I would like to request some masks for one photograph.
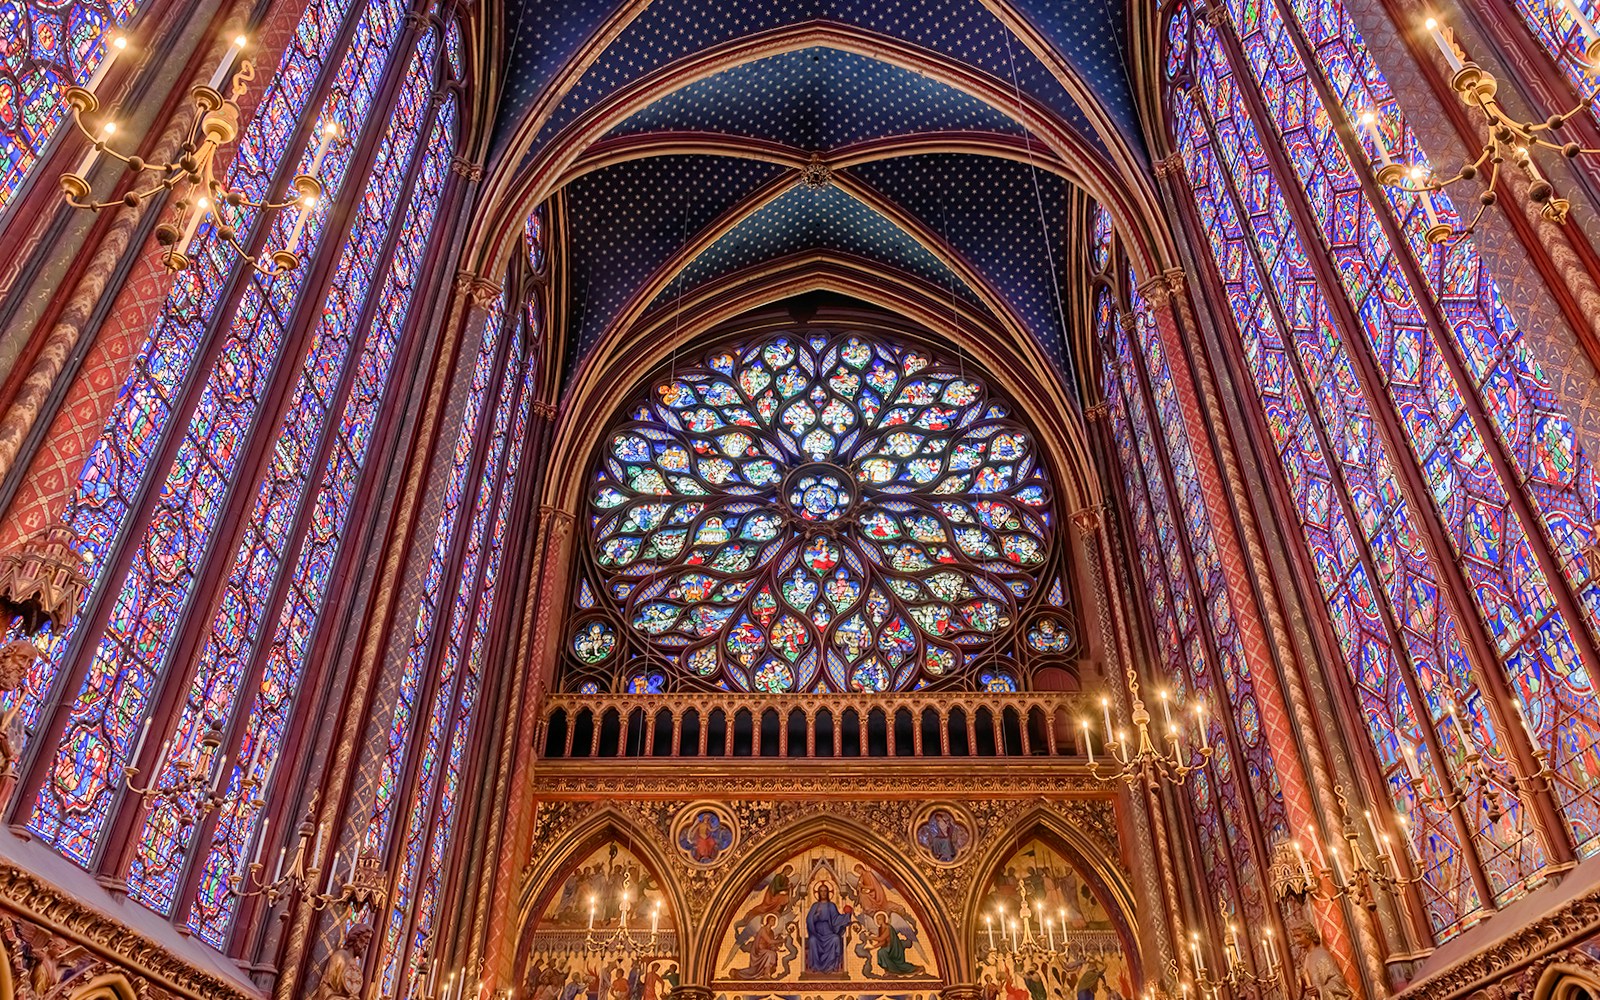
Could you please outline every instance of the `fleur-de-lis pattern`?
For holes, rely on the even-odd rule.
[[[1033,437],[977,376],[927,351],[845,333],[778,335],[733,349],[714,350],[690,367],[675,365],[605,438],[589,494],[591,551],[605,591],[637,638],[704,682],[736,690],[779,691],[901,690],[955,677],[1015,629],[1052,547],[1052,494]]]

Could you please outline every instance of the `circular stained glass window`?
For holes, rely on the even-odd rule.
[[[592,554],[600,584],[638,640],[673,659],[687,675],[737,691],[904,690],[961,674],[973,660],[1013,634],[1052,548],[1051,493],[1032,434],[977,376],[926,351],[856,335],[780,336],[711,354],[655,383],[606,437],[589,495]]]
[[[591,621],[577,625],[572,641],[573,653],[585,664],[599,663],[610,657],[616,647],[618,639],[616,632],[610,625],[600,621]]]

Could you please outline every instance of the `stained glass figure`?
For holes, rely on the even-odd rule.
[[[1013,636],[1052,548],[1051,491],[1031,434],[979,378],[927,351],[842,333],[782,336],[709,353],[692,366],[675,365],[607,436],[590,492],[592,561],[622,623],[651,654],[676,663],[682,676],[741,691],[904,690],[924,683],[955,682],[979,656]]]

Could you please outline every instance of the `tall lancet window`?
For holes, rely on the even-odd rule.
[[[407,1000],[422,986],[418,975],[438,914],[468,745],[476,715],[502,590],[501,579],[510,522],[517,511],[529,420],[539,382],[543,297],[539,288],[531,289],[525,310],[512,309],[510,288],[491,306],[453,446],[441,509],[431,542],[432,547],[389,724],[374,806],[365,829],[365,848],[386,854],[395,876],[393,900],[381,932],[380,993]],[[531,219],[526,234],[530,265],[542,274],[545,256],[542,210]]]
[[[1123,475],[1123,487],[1156,642],[1165,658],[1162,671],[1181,705],[1204,711],[1209,743],[1214,747],[1214,768],[1191,775],[1202,862],[1233,910],[1259,925],[1270,919],[1260,844],[1251,841],[1258,820],[1277,835],[1286,828],[1283,807],[1242,648],[1190,452],[1158,333],[1134,313],[1145,306],[1135,293],[1126,312],[1118,308],[1121,295],[1112,257],[1109,214],[1102,208],[1095,213],[1095,325],[1102,361],[1102,390]]]
[[[845,329],[777,335],[676,357],[662,367],[605,434],[588,489],[587,549],[582,558],[563,683],[569,690],[654,692],[681,688],[771,692],[884,691],[950,686],[1013,691],[1071,652],[1073,629],[1056,539],[1051,491],[1034,436],[1006,401],[958,355]]]
[[[257,848],[263,817],[252,796],[237,796],[247,768],[271,802],[274,764],[307,710],[295,700],[319,636],[319,617],[340,576],[341,543],[359,498],[371,444],[394,420],[384,403],[421,311],[412,294],[426,274],[458,137],[462,48],[455,16],[393,0],[315,0],[306,9],[234,158],[231,182],[253,198],[280,191],[308,166],[318,136],[335,127],[341,136],[321,168],[328,194],[310,215],[301,267],[273,278],[257,273],[211,242],[179,281],[84,469],[66,517],[86,538],[95,589],[81,616],[65,630],[36,669],[39,691],[54,690],[60,701],[23,704],[36,759],[26,823],[36,836],[85,868],[126,877],[131,898],[182,923],[208,944],[225,945],[235,909],[228,882]],[[226,809],[203,812],[188,800],[165,800],[142,815],[121,786],[122,768],[131,763],[165,786],[199,773],[234,800]],[[286,213],[272,220],[271,245],[283,246],[293,221]],[[240,237],[259,249],[270,235],[249,217]],[[124,818],[131,828],[108,837]]]
[[[1600,716],[1593,688],[1597,591],[1580,555],[1596,519],[1595,473],[1470,239],[1433,247],[1424,238],[1428,210],[1415,195],[1380,191],[1372,167],[1383,156],[1370,130],[1348,127],[1372,112],[1389,156],[1424,163],[1414,137],[1339,0],[1228,0],[1211,21],[1180,5],[1167,26],[1170,124],[1215,266],[1214,278],[1233,314],[1240,366],[1261,400],[1259,416],[1283,468],[1282,489],[1300,525],[1355,694],[1352,711],[1366,723],[1377,764],[1424,877],[1423,898],[1437,933],[1446,937],[1527,890],[1549,858],[1550,840],[1526,835],[1533,820],[1517,779],[1527,774],[1530,738],[1560,773],[1551,793],[1566,827],[1545,832],[1559,850],[1600,850]],[[1446,812],[1427,803],[1452,785],[1467,793],[1461,807]],[[1480,783],[1468,757],[1481,752],[1490,780]],[[1437,196],[1431,209],[1450,222],[1456,209]]]
[[[0,9],[0,222],[31,176],[31,171],[69,113],[64,98],[65,87],[88,85],[106,56],[105,46],[109,29],[127,23],[142,5],[138,0],[70,0],[64,4],[39,0],[13,0]]]
[[[1600,96],[1600,76],[1592,72],[1587,53],[1589,35],[1580,21],[1579,11],[1593,23],[1594,4],[1585,0],[1515,0],[1515,8],[1539,42],[1560,66],[1563,73],[1579,93],[1592,101]]]

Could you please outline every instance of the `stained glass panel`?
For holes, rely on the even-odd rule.
[[[133,0],[70,0],[64,3],[47,0],[9,0],[0,6],[0,217],[16,197],[30,171],[69,112],[62,95],[66,87],[87,84],[105,56],[106,34],[111,27],[126,24],[141,4]]]

